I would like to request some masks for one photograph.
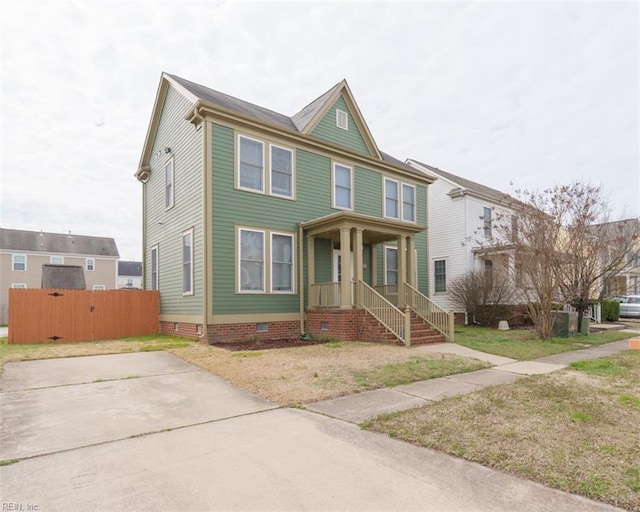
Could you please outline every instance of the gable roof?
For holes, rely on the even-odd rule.
[[[118,261],[118,276],[131,276],[142,277],[142,263],[135,261]]]
[[[389,164],[424,180],[431,181],[425,174],[397,159],[379,150],[369,130],[345,79],[341,81],[291,117],[220,92],[171,74],[163,72],[160,81],[136,177],[140,179],[141,171],[148,169],[152,141],[158,126],[163,104],[170,84],[192,102],[193,114],[186,112],[185,119],[197,118],[196,110],[200,106],[208,106],[260,122],[279,129],[303,135],[309,134],[339,97],[343,96],[353,116],[366,144],[374,158]]]
[[[78,254],[90,256],[99,256],[120,257],[114,238],[110,238],[78,235],[72,234],[61,234],[0,228],[0,250],[65,254]]]
[[[422,168],[424,170],[438,178],[442,178],[457,186],[448,194],[454,197],[457,195],[464,195],[468,193],[499,203],[512,203],[517,201],[513,197],[505,193],[492,188],[442,170],[424,163],[411,159],[407,159],[406,163],[413,166],[418,169]]]

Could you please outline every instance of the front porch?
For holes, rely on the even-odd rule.
[[[334,335],[343,339],[379,340],[390,342],[401,342],[407,345],[423,342],[453,340],[453,314],[440,309],[418,290],[418,274],[416,248],[416,236],[425,230],[425,226],[343,212],[301,224],[307,241],[306,254],[308,293],[306,304],[307,331],[315,336]],[[317,278],[327,277],[327,260],[331,263],[331,280]],[[324,271],[316,271],[320,265]]]

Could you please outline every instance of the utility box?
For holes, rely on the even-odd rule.
[[[590,334],[590,318],[587,314],[582,317],[582,321],[580,330],[581,334],[588,335]]]
[[[552,336],[557,337],[564,337],[564,338],[575,335],[578,330],[578,312],[553,311],[552,313],[553,317]]]

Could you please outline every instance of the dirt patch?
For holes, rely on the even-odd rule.
[[[277,349],[300,347],[316,345],[329,342],[326,340],[315,340],[311,339],[307,340],[299,338],[295,338],[293,339],[264,339],[242,341],[227,343],[210,343],[211,346],[230,351],[251,351]]]

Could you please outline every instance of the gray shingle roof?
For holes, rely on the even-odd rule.
[[[64,234],[30,231],[0,228],[0,250],[65,254],[79,254],[91,256],[101,256],[120,257],[114,238],[110,238],[78,235],[72,234]]]
[[[64,265],[42,264],[42,270],[41,287],[44,289],[73,289],[82,290],[86,289],[84,273],[82,266]]]
[[[118,276],[131,276],[142,277],[142,263],[134,261],[118,261]]]
[[[414,162],[418,165],[427,169],[436,175],[446,179],[458,185],[460,189],[476,193],[498,202],[515,202],[514,198],[505,193],[462,177],[458,176],[421,162],[411,159],[407,160]]]

